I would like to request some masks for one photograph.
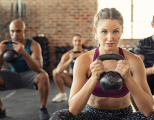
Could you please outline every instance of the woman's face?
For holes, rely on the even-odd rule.
[[[100,20],[98,23],[97,28],[94,27],[94,31],[98,39],[100,46],[101,47],[102,47],[107,50],[113,50],[118,47],[119,41],[123,31],[123,27],[120,25],[118,20],[114,20],[106,19],[104,20]]]
[[[83,40],[82,42],[82,37],[78,36],[74,36],[72,41],[73,47],[78,49],[82,48]]]

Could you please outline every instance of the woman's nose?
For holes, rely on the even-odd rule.
[[[113,36],[112,33],[108,33],[107,38],[107,40],[113,40]]]

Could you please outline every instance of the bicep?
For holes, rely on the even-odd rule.
[[[80,91],[86,82],[86,79],[88,78],[86,78],[88,66],[85,62],[80,59],[77,59],[74,66],[73,75],[73,79],[72,86],[70,92],[70,98],[68,99],[70,99],[76,94]]]
[[[133,74],[133,77],[138,84],[142,89],[143,91],[150,95],[151,95],[151,94],[147,81],[145,68],[143,62],[142,63],[141,59],[139,59],[135,60],[135,62],[131,65],[131,69]]]
[[[31,54],[31,58],[37,62],[42,66],[43,64],[43,60],[42,56],[41,49],[40,45],[37,43],[32,43],[31,49],[32,53]]]

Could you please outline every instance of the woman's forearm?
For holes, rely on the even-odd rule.
[[[72,114],[76,116],[77,115],[81,112],[87,103],[91,94],[98,82],[99,81],[95,81],[91,79],[89,79],[85,84],[80,91],[71,98],[70,97],[69,104],[69,110]]]
[[[66,68],[67,70],[67,68],[72,61],[71,60],[67,60],[64,64],[60,65],[58,65],[56,70],[57,74],[59,74],[65,70]]]
[[[131,94],[135,103],[137,106],[139,110],[140,111],[146,116],[150,116],[152,114],[153,110],[153,98],[148,94],[142,90],[142,89],[133,78],[133,76],[130,81],[129,79],[129,81],[125,83]]]

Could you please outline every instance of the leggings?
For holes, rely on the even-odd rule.
[[[69,111],[68,109],[64,109],[56,112],[51,116],[50,120],[154,120],[154,113],[149,117],[145,117],[141,112],[137,112],[133,113],[132,107],[130,106],[126,108],[117,110],[107,110],[97,109],[92,107],[87,104],[84,110],[85,111],[80,112],[77,116],[73,116]]]

